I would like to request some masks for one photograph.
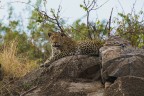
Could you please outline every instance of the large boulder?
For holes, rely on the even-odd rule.
[[[144,69],[143,71],[144,67],[144,51],[143,49],[127,48],[120,49],[120,51],[117,51],[118,46],[115,46],[115,49],[117,49],[112,51],[110,50],[105,51],[108,52],[102,55],[104,55],[103,57],[102,68],[102,72],[101,74],[104,80],[107,80],[111,78],[115,77],[130,76],[144,77]],[[111,53],[115,53],[116,54],[111,54]]]
[[[6,91],[8,90],[3,90],[3,92],[11,93],[11,95],[18,96],[62,96],[101,96],[98,94],[103,94],[103,86],[101,82],[100,81],[100,62],[99,57],[96,57],[84,55],[77,55],[75,56],[68,56],[60,59],[54,62],[47,68],[40,68],[30,73],[25,76],[20,80],[11,85],[11,88],[9,88],[9,92]],[[7,96],[9,96],[8,93]],[[95,94],[97,95],[92,95]]]
[[[105,96],[144,96],[144,78],[140,77],[130,76],[124,76],[126,77],[121,77],[116,80],[110,87],[105,90]]]
[[[105,85],[105,95],[108,96],[143,96],[143,88],[144,86],[140,85],[143,84],[144,72],[144,49],[134,48],[130,45],[129,46],[129,42],[128,42],[123,39],[118,38],[120,37],[111,37],[113,38],[109,38],[104,45],[100,50],[102,62],[101,69],[101,74],[102,80]],[[138,91],[135,91],[134,89],[136,84],[137,85],[141,87],[136,87]],[[132,94],[129,89],[132,89],[133,87]],[[131,86],[134,84],[134,85],[132,88]],[[133,82],[130,82],[131,81]],[[141,81],[143,82],[140,82]]]
[[[127,76],[131,76],[144,77],[144,74],[142,74],[144,71],[144,49],[133,48],[129,43],[128,41],[117,36],[111,36],[105,43],[103,47],[100,50],[102,60],[101,75],[103,79],[104,82],[107,81],[113,82],[117,77]]]

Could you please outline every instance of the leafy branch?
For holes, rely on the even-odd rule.
[[[60,32],[64,32],[64,29],[61,23],[60,24],[61,20],[60,15],[61,10],[61,6],[59,6],[56,14],[54,9],[51,9],[50,11],[52,15],[53,16],[50,16],[44,11],[37,10],[39,14],[40,18],[39,16],[39,21],[36,22],[41,22],[39,23],[43,22],[43,23],[47,22],[47,21],[57,25],[58,29],[59,27]]]

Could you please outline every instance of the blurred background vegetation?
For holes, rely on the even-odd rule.
[[[113,13],[113,9],[110,9],[111,11],[110,15],[109,20],[102,20],[102,21],[97,18],[94,22],[89,20],[89,16],[93,9],[93,11],[97,11],[96,4],[96,0],[92,0],[89,4],[87,1],[89,0],[84,0],[83,4],[80,4],[80,6],[86,14],[86,22],[83,22],[81,18],[73,22],[70,26],[64,18],[61,18],[60,14],[62,9],[60,5],[57,10],[51,9],[48,13],[42,10],[41,11],[41,7],[45,7],[46,0],[43,0],[45,4],[42,4],[42,0],[36,0],[35,4],[32,6],[30,0],[26,3],[24,2],[17,2],[19,3],[23,3],[27,6],[30,6],[25,10],[29,11],[29,7],[32,7],[32,11],[29,12],[30,18],[29,18],[25,30],[23,23],[25,23],[25,21],[23,21],[18,18],[14,17],[14,10],[12,5],[9,5],[7,24],[5,24],[4,20],[0,20],[0,62],[4,70],[4,72],[5,76],[20,77],[25,75],[25,74],[38,67],[39,64],[42,63],[50,56],[51,52],[50,45],[48,41],[48,38],[47,33],[50,32],[63,32],[70,36],[75,40],[92,39],[99,39],[104,40],[110,36],[111,35],[118,35],[130,41],[133,46],[142,48],[144,45],[144,14],[143,10],[139,10],[139,13],[136,13],[134,8],[131,13],[126,14],[122,13],[117,13],[117,17],[113,17],[112,15]],[[100,6],[103,7],[105,6]]]

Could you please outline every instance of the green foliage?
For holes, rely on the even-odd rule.
[[[72,28],[70,29],[72,33],[71,33],[73,37],[75,40],[80,40],[88,38],[87,37],[87,30],[88,32],[86,25],[87,24],[81,23],[80,24],[80,20],[77,20],[77,21],[73,23]]]
[[[94,38],[91,39],[101,39],[105,36],[107,36],[107,30],[105,29],[106,23],[107,22],[102,22],[98,20],[96,21],[94,22],[96,23],[91,23],[91,25],[88,29],[87,26],[85,23],[81,23],[81,20],[79,20],[75,21],[72,25],[72,27],[68,30],[72,30],[70,31],[72,35],[75,40],[81,40],[90,39],[88,38],[88,34],[90,31],[90,35]]]
[[[84,9],[86,12],[88,9],[88,8],[81,4],[80,3],[80,7]]]
[[[118,13],[118,14],[121,18],[121,20],[117,19],[117,21],[116,21],[119,27],[117,29],[117,33],[115,33],[127,39],[131,42],[132,46],[138,47],[142,47],[144,44],[144,36],[143,38],[144,34],[144,27],[143,20],[141,20],[141,16],[143,15],[143,11],[140,11],[139,14],[131,14],[129,13],[125,15],[126,14]]]

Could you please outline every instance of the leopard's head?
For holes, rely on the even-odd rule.
[[[54,47],[58,49],[64,45],[65,36],[66,38],[67,36],[63,33],[58,32],[54,32],[52,33],[48,33],[50,44],[51,42],[52,47]]]

